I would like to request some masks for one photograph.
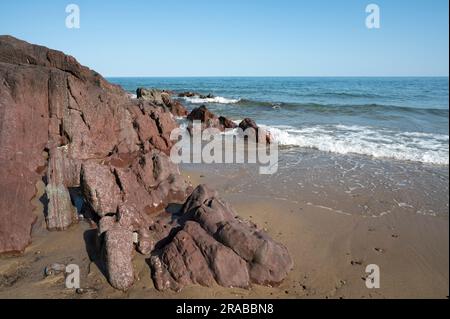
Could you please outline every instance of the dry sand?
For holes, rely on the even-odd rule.
[[[35,201],[38,220],[33,231],[33,242],[21,256],[1,256],[0,261],[0,298],[448,298],[449,282],[449,216],[429,216],[399,211],[377,217],[370,217],[339,213],[328,208],[301,203],[295,200],[281,199],[253,187],[251,195],[233,189],[233,175],[226,179],[212,172],[184,171],[184,175],[195,184],[208,183],[216,187],[223,198],[231,203],[239,215],[254,222],[266,230],[274,238],[287,246],[295,261],[295,267],[286,280],[278,287],[255,286],[248,290],[240,289],[189,287],[180,292],[159,292],[154,289],[148,264],[143,256],[136,254],[135,261],[137,280],[135,285],[126,293],[113,290],[95,263],[91,262],[89,254],[93,250],[95,231],[89,223],[83,221],[64,232],[48,232],[45,228],[41,204]],[[65,264],[74,263],[81,267],[81,286],[86,289],[81,295],[65,287],[63,274],[44,277],[45,266],[56,262]],[[380,267],[381,289],[367,289],[365,283],[365,266],[369,264],[376,264]],[[38,189],[42,194],[42,184]]]

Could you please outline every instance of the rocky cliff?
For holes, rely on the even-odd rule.
[[[0,36],[0,253],[23,252],[31,240],[31,231],[35,218],[30,200],[36,195],[36,182],[43,180],[47,189],[43,200],[46,204],[45,217],[48,230],[64,230],[78,221],[80,212],[91,212],[98,229],[99,248],[109,281],[116,289],[127,290],[134,282],[132,259],[135,250],[148,256],[156,288],[177,290],[188,284],[210,285],[216,282],[224,286],[248,287],[251,283],[274,284],[280,283],[292,267],[292,260],[283,245],[276,243],[254,225],[240,220],[229,206],[221,200],[215,192],[202,184],[195,191],[181,176],[178,167],[171,162],[168,156],[171,147],[170,132],[177,126],[173,117],[188,114],[183,106],[171,100],[168,93],[142,91],[139,99],[132,99],[119,87],[109,83],[101,75],[79,64],[74,58],[57,51],[24,42],[9,36]],[[183,209],[174,216],[165,211],[170,203],[184,203]],[[75,207],[74,190],[82,198],[82,207]]]

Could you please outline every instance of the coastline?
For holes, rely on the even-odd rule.
[[[11,37],[0,37],[3,81],[2,100],[2,147],[9,152],[0,158],[2,177],[0,238],[0,294],[2,298],[389,298],[448,298],[449,234],[448,165],[433,165],[425,161],[406,161],[354,152],[328,152],[312,147],[277,148],[274,174],[264,175],[255,164],[175,164],[169,155],[175,142],[171,132],[181,127],[188,132],[198,119],[201,129],[214,128],[226,134],[225,129],[257,130],[257,139],[273,146],[277,140],[263,123],[248,117],[248,108],[239,109],[236,117],[246,117],[238,123],[221,109],[227,109],[225,102],[212,112],[206,106],[186,107],[171,95],[177,92],[138,87],[134,100],[118,85],[112,84],[63,53],[25,43]],[[366,287],[367,265],[375,265],[380,269],[381,287],[372,290]],[[66,287],[65,277],[69,263],[79,267],[81,285]],[[447,136],[430,145],[448,162]],[[217,101],[218,97],[185,91],[177,94],[177,98],[188,97]],[[272,118],[281,108],[256,109],[253,114]],[[354,137],[351,130],[340,134],[344,145]],[[328,139],[337,132],[327,129],[317,140]],[[364,138],[374,144],[381,139],[370,134]],[[287,112],[275,120],[284,121],[295,110]],[[331,109],[318,109],[322,120]],[[187,119],[186,127],[178,122],[179,118]],[[381,138],[382,143],[390,144],[393,140]],[[371,110],[370,114],[377,120],[378,112]],[[375,150],[383,149],[383,144],[376,144]],[[291,121],[306,120],[301,115]],[[399,115],[391,114],[390,121]]]

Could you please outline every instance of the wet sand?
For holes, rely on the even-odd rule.
[[[245,167],[182,165],[183,173],[193,184],[208,183],[217,189],[222,198],[228,201],[243,218],[251,220],[266,230],[274,238],[287,246],[294,259],[295,267],[286,280],[278,287],[253,286],[250,290],[241,289],[189,287],[180,292],[159,292],[154,289],[149,267],[144,257],[137,253],[134,260],[137,278],[135,285],[126,293],[113,290],[93,260],[96,231],[85,220],[63,232],[48,232],[45,228],[41,203],[35,199],[37,222],[33,230],[33,242],[21,256],[0,256],[0,298],[448,298],[449,292],[448,168],[411,167],[403,163],[389,164],[343,158],[304,156],[301,163],[297,162],[294,170],[288,153],[283,155],[279,172],[274,176],[262,176]],[[65,288],[63,274],[44,277],[45,266],[54,263],[74,263],[80,265],[82,294]],[[367,289],[365,283],[365,266],[376,263],[380,268],[380,289]],[[314,169],[309,169],[311,162],[315,163]],[[378,179],[376,172],[382,169]]]

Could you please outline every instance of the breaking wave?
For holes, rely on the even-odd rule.
[[[218,104],[235,104],[239,102],[240,101],[239,99],[235,99],[227,98],[219,96],[207,98],[203,98],[199,96],[194,96],[192,97],[183,97],[184,100],[190,103],[195,104],[215,103]]]
[[[287,126],[270,126],[260,125],[269,131],[274,138],[280,145],[293,146],[316,149],[322,151],[343,154],[358,154],[370,156],[377,158],[386,158],[442,165],[449,165],[449,135],[414,132],[397,132],[390,130],[381,130],[370,127],[353,125],[320,125],[298,129]]]

